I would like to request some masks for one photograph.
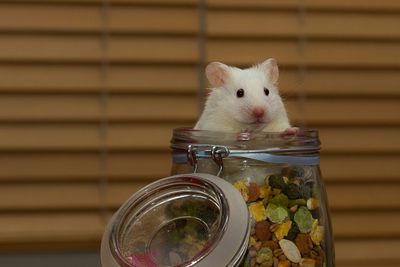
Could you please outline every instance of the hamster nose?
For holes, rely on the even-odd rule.
[[[253,117],[258,118],[262,118],[264,116],[265,112],[265,110],[261,107],[255,107],[252,111],[252,113]]]

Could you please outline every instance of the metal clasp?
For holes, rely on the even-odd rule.
[[[223,162],[223,158],[228,157],[230,152],[228,147],[224,146],[208,145],[200,144],[202,145],[194,145],[192,144],[188,146],[187,157],[189,162],[193,167],[193,172],[196,173],[198,169],[198,159],[204,159],[211,158],[216,163],[219,168],[217,175],[219,177],[222,172],[224,167]]]
[[[193,168],[193,173],[196,173],[197,171],[198,166],[197,155],[197,147],[194,145],[189,145],[188,148],[187,153],[187,157],[189,162]]]

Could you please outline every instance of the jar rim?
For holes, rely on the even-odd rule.
[[[320,148],[320,144],[318,131],[313,129],[299,128],[296,134],[290,135],[280,132],[246,132],[240,133],[224,132],[220,132],[204,130],[198,130],[186,127],[174,128],[171,140],[171,149],[185,149],[192,144],[205,144],[222,145],[228,147],[229,149],[250,150],[267,150],[298,151],[309,151],[311,150],[317,152]]]

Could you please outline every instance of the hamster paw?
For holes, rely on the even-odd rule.
[[[296,127],[292,127],[285,129],[282,134],[282,137],[285,138],[289,138],[294,137],[300,132],[300,128]]]

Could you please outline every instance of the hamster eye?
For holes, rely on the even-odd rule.
[[[240,98],[244,96],[244,90],[241,88],[237,90],[236,94],[238,98]]]
[[[264,88],[264,92],[267,97],[269,94],[269,90],[266,88]]]

